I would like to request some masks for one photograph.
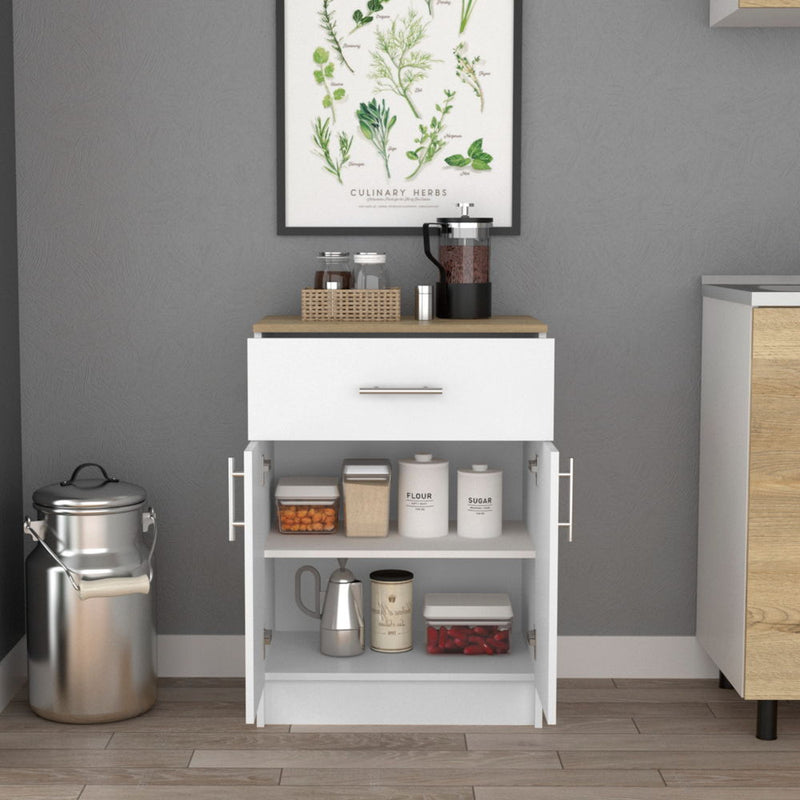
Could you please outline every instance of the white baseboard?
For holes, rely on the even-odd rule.
[[[711,678],[718,676],[718,670],[701,648],[694,636],[563,636],[559,638],[558,663],[558,677],[567,678]],[[244,636],[158,635],[158,672],[162,677],[242,677],[244,673]],[[4,708],[26,679],[27,666],[24,637],[0,663],[0,711]]]
[[[718,669],[705,653],[694,636],[563,636],[559,638],[558,659],[558,676],[564,678],[666,678],[681,679],[718,677]]]
[[[717,669],[702,649],[694,636],[563,636],[559,638],[558,676],[568,678],[708,678],[717,676]],[[175,636],[160,635],[158,641],[159,675],[173,677],[240,677],[244,675],[244,636]]]
[[[25,681],[27,677],[27,663],[26,640],[24,636],[0,662],[0,712],[4,709]]]

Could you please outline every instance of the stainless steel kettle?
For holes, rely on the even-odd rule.
[[[320,620],[320,652],[326,655],[338,657],[356,656],[365,651],[365,632],[363,610],[363,595],[362,584],[346,566],[346,559],[338,559],[339,568],[332,573],[328,582],[324,600],[320,611],[321,578],[317,569],[309,565],[304,565],[297,570],[295,577],[295,599],[299,608],[310,617]],[[310,572],[314,581],[314,608],[310,609],[303,602],[301,596],[301,580],[304,572]]]

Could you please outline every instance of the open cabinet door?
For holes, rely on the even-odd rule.
[[[535,691],[548,724],[556,724],[558,573],[559,452],[552,442],[527,442],[525,446],[525,462],[531,468],[527,475],[525,504],[526,526],[532,534],[536,555],[533,565],[533,591],[528,594],[528,622],[533,624],[535,639],[533,647]]]
[[[270,466],[272,462],[272,444],[267,442],[251,442],[244,452],[244,536],[245,630],[246,724],[255,723],[257,714],[261,713],[261,703],[265,680],[265,654],[264,631],[271,628],[271,586],[268,593],[266,563],[264,555],[266,539],[270,523]]]

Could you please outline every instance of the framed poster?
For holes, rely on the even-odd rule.
[[[474,202],[473,215],[494,218],[493,233],[519,233],[519,201],[521,0],[276,0],[278,59],[278,234],[418,234],[423,222],[458,215],[457,202]]]

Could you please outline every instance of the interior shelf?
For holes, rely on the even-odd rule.
[[[415,636],[415,649],[404,653],[380,653],[367,649],[362,655],[346,658],[338,658],[322,655],[319,651],[319,633],[303,631],[275,631],[267,653],[265,677],[267,681],[385,681],[389,680],[410,681],[442,681],[533,682],[533,662],[527,645],[520,634],[513,633],[511,653],[492,656],[468,656],[456,654],[430,655],[424,649],[424,633]]]
[[[489,539],[470,539],[457,536],[455,532],[455,522],[451,522],[448,536],[426,539],[403,537],[398,534],[396,524],[392,524],[387,537],[348,537],[342,532],[324,535],[282,534],[275,529],[268,533],[264,554],[265,558],[322,558],[331,557],[364,558],[379,557],[383,558],[456,559],[460,558],[469,559],[481,558],[490,559],[534,559],[536,555],[531,536],[522,521],[505,521],[501,537]]]

